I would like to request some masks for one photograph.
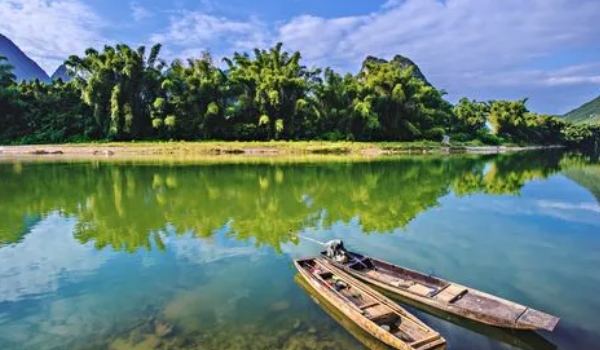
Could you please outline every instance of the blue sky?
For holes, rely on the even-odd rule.
[[[255,47],[267,47],[281,40],[287,49],[301,51],[306,65],[331,66],[343,72],[356,72],[367,55],[389,58],[398,53],[413,59],[435,86],[447,90],[452,102],[463,96],[478,99],[512,99],[530,97],[529,108],[539,112],[561,114],[600,94],[600,18],[600,0],[281,0],[277,1],[257,0],[177,0],[173,1],[155,0],[0,0],[0,33],[7,35],[50,74],[69,54],[82,54],[86,48],[121,42],[136,46],[163,42],[162,57],[168,60],[179,57],[191,57],[207,49],[217,58],[239,51],[247,51]]]

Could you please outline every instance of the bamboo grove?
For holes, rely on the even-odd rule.
[[[37,81],[17,83],[10,65],[0,56],[0,143],[54,143],[99,140],[312,140],[409,141],[426,139],[440,141],[444,135],[450,135],[453,141],[496,145],[504,143],[531,144],[565,144],[592,149],[598,147],[600,128],[596,126],[571,125],[560,118],[528,112],[526,100],[478,102],[463,98],[455,106],[444,99],[445,92],[430,85],[412,62],[400,55],[389,61],[368,57],[358,73],[342,75],[329,68],[308,68],[301,63],[301,53],[284,51],[280,43],[267,50],[254,49],[253,54],[236,53],[219,64],[207,53],[198,58],[174,61],[170,64],[159,58],[161,46],[156,44],[148,52],[144,46],[135,49],[125,45],[105,46],[102,51],[88,49],[82,57],[72,56],[64,63],[72,79],[68,82],[57,80],[47,83]]]

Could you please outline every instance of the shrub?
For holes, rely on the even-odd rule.
[[[485,145],[491,145],[495,146],[500,145],[504,142],[504,140],[496,135],[489,133],[485,133],[481,132],[483,133],[478,133],[478,139],[482,141]]]
[[[473,140],[474,137],[472,135],[465,133],[456,133],[451,135],[450,140],[452,142],[465,142]]]
[[[425,131],[423,135],[425,139],[435,141],[439,141],[441,142],[444,135],[445,135],[445,130],[440,127],[436,127]]]
[[[322,139],[328,141],[339,141],[346,140],[347,136],[342,133],[338,130],[334,130],[326,133],[322,136]]]
[[[239,123],[234,125],[233,130],[233,135],[234,139],[245,141],[253,140],[256,136],[256,129],[257,129],[256,125],[255,125],[251,123]]]

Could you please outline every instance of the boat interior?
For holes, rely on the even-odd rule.
[[[311,260],[305,260],[301,265],[330,290],[335,293],[342,303],[349,304],[371,321],[401,340],[410,343],[422,338],[425,335],[422,329],[410,322],[403,322],[403,318],[397,313],[388,307],[382,304],[375,298],[364,291],[352,286],[342,279],[320,265]]]
[[[437,278],[419,273],[393,265],[378,261],[373,260],[351,252],[351,257],[345,265],[350,268],[373,279],[377,280],[390,285],[394,287],[403,289],[415,294],[426,297],[434,297],[443,301],[450,303],[457,301],[469,291],[465,288]]]
[[[528,308],[522,305],[475,290],[471,290],[464,286],[448,282],[444,280],[429,276],[380,261],[374,260],[355,253],[349,253],[350,259],[346,262],[345,266],[371,279],[376,280],[423,297],[431,298],[444,303],[450,304],[472,313],[483,313],[494,319],[510,322],[536,325],[543,329],[552,330],[558,321],[556,317]]]

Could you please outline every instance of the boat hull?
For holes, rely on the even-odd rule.
[[[389,278],[385,280],[379,275],[370,271],[358,270],[325,257],[329,264],[363,281],[378,287],[386,291],[414,301],[420,304],[471,320],[488,325],[505,328],[521,330],[543,330],[552,331],[558,322],[558,318],[495,296],[454,283],[426,275],[413,270],[404,268],[379,260],[352,253],[352,256],[359,256],[365,261],[370,260],[374,266],[380,265],[391,271],[402,271],[404,278],[413,279],[421,284],[430,286],[434,295],[424,292],[422,288],[404,288],[392,285]],[[456,291],[455,295],[449,291]]]
[[[294,263],[299,272],[300,276],[324,299],[364,331],[382,342],[395,349],[406,350],[413,350],[444,349],[445,341],[438,333],[432,330],[427,339],[423,339],[421,344],[417,346],[412,346],[391,334],[364,316],[360,309],[341,301],[339,297],[329,288],[316,278],[307,270],[300,265],[303,260],[296,260]],[[403,322],[412,322],[423,328],[429,328],[406,311],[388,299],[389,303],[386,307],[393,308],[403,314]],[[360,292],[377,294],[381,298],[386,298],[371,289],[369,292],[369,287],[361,286],[359,281],[354,281],[353,288],[364,288]],[[327,265],[325,261],[321,261],[323,265]],[[338,274],[342,275],[343,271]]]

